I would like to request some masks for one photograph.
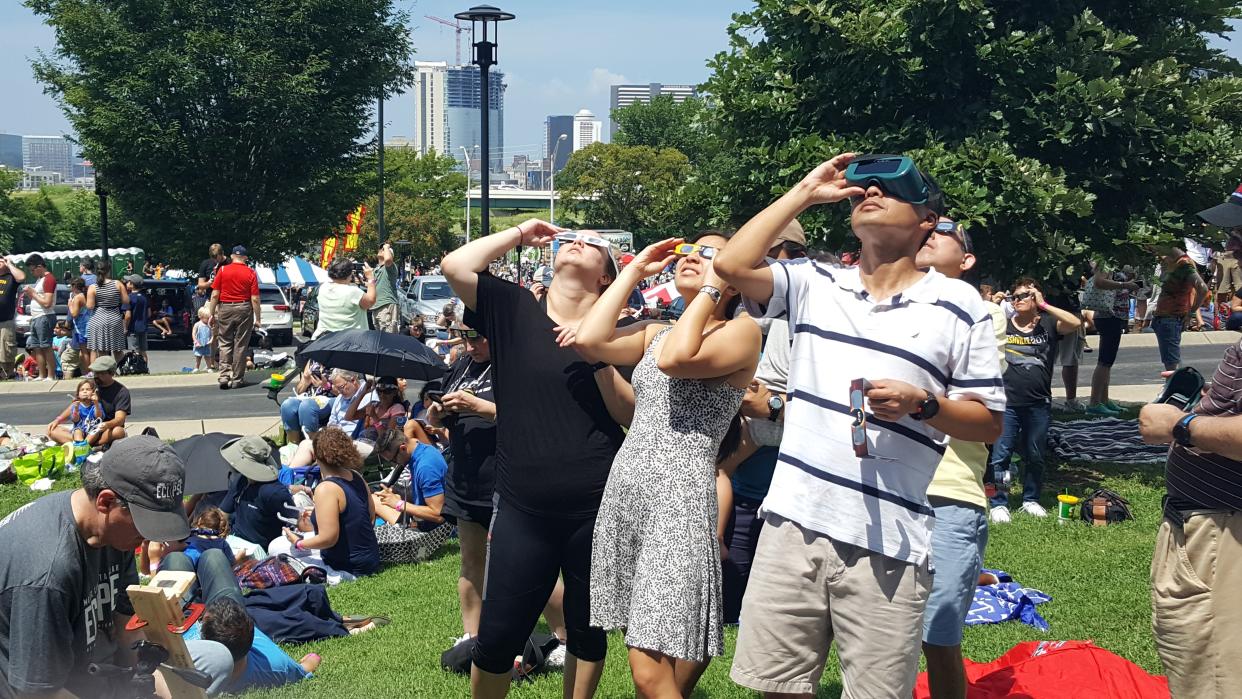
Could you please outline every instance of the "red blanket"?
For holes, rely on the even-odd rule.
[[[1017,644],[1001,657],[989,663],[976,663],[966,659],[965,665],[968,682],[968,699],[998,699],[1019,697],[1023,699],[1063,699],[1068,696],[1137,699],[1169,699],[1169,688],[1165,677],[1150,675],[1133,663],[1088,641],[1068,641],[1040,642],[1031,641]],[[926,672],[919,674],[913,695],[917,699],[930,699]]]

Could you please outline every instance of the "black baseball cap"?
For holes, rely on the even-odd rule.
[[[232,254],[242,256],[248,256],[247,250],[243,245],[238,245],[232,248]]]
[[[1237,190],[1229,196],[1226,202],[1197,213],[1198,218],[1212,225],[1227,229],[1242,227],[1242,185]]]
[[[139,435],[125,438],[114,443],[100,460],[101,477],[108,487],[127,504],[138,532],[146,539],[154,541],[179,541],[189,536],[190,528],[183,506],[185,464],[170,445],[153,436]]]

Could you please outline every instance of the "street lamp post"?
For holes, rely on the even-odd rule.
[[[377,110],[378,180],[378,200],[377,213],[378,237],[379,245],[383,245],[386,239],[384,213],[384,196],[385,192],[384,173],[384,104],[385,90],[381,87]]]
[[[497,62],[496,43],[499,22],[513,20],[516,16],[489,5],[477,5],[466,11],[457,13],[454,18],[471,22],[472,39],[480,37],[478,41],[473,42],[473,63],[479,66],[480,76],[481,172],[481,222],[484,236],[490,234],[490,173],[489,90],[490,68]],[[519,284],[521,280],[521,246],[518,245]]]
[[[471,207],[469,194],[470,186],[470,177],[471,163],[469,154],[465,146],[460,146],[464,156],[465,168],[465,173],[467,177],[466,200],[466,214],[465,237],[465,242],[470,243],[470,211]]]
[[[549,223],[555,224],[554,206],[555,208],[555,176],[556,156],[560,143],[566,140],[566,134],[562,133],[557,140],[552,151],[549,167],[550,173],[550,206]]]

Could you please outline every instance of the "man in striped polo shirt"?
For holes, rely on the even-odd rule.
[[[844,175],[855,155],[847,152],[819,166],[790,191],[746,224],[714,261],[717,272],[769,317],[788,316],[793,341],[784,432],[777,469],[762,511],[765,519],[743,608],[732,679],[771,696],[811,696],[816,690],[832,639],[836,638],[847,696],[909,697],[917,670],[924,608],[931,584],[930,536],[935,515],[925,494],[950,438],[989,443],[999,436],[1005,403],[992,320],[977,292],[964,282],[916,267],[915,256],[936,225],[944,203],[938,188],[906,158],[886,169],[873,158],[861,157],[853,184]],[[785,225],[810,205],[851,201],[853,230],[862,243],[861,264],[851,268],[832,267],[806,260],[764,261],[764,255]],[[866,421],[855,427],[851,384],[865,378]]]
[[[1157,649],[1169,681],[1172,698],[1219,699],[1237,696],[1242,680],[1242,663],[1238,662],[1242,641],[1242,520],[1242,341],[1227,350],[1206,393],[1191,414],[1169,404],[1150,404],[1141,409],[1139,429],[1145,441],[1158,444],[1173,442],[1167,460],[1164,512],[1151,565],[1153,624]],[[1242,262],[1242,230],[1232,233],[1225,250]],[[1242,227],[1242,196],[1238,197],[1233,220]],[[1216,224],[1204,214],[1224,214],[1210,209],[1198,215]]]

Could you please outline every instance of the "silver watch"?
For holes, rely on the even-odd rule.
[[[713,286],[705,285],[700,288],[699,293],[706,294],[712,298],[714,303],[719,303],[723,295],[721,290]]]

